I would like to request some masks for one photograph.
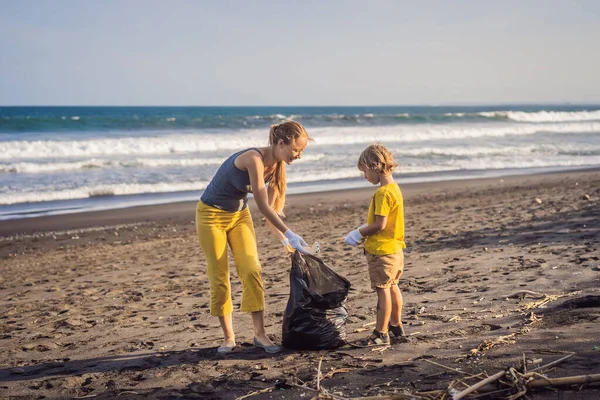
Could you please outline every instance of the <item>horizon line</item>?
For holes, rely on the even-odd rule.
[[[323,105],[315,104],[309,105],[305,104],[293,105],[270,105],[266,104],[254,105],[205,105],[193,104],[147,105],[142,104],[132,105],[114,104],[116,105],[102,104],[97,105],[85,104],[80,105],[58,104],[0,104],[0,107],[124,107],[188,107],[223,108],[275,108],[279,107],[283,108],[302,107],[365,107],[461,107],[484,106],[521,106],[525,105],[534,106],[563,106],[567,105],[582,106],[600,106],[600,101],[596,102],[572,102],[566,101],[564,102],[513,102],[481,103],[443,103],[421,104],[373,104],[351,105]]]

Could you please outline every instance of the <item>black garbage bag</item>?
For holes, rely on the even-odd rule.
[[[340,347],[346,343],[346,333],[345,326],[348,315],[344,303],[350,288],[350,282],[327,266],[321,259],[313,255],[305,254],[296,251],[292,256],[292,265],[290,273],[290,295],[283,319],[282,338],[283,346],[287,348],[309,350],[331,349]]]

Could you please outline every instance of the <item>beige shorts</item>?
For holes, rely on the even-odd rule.
[[[398,253],[387,255],[378,256],[365,251],[371,283],[372,289],[381,288],[389,288],[395,285],[397,285],[402,274],[404,265],[404,255],[402,251]]]

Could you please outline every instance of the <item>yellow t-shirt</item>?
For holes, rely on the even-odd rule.
[[[375,222],[376,215],[387,216],[387,224],[383,230],[373,235],[367,236],[364,246],[365,250],[370,253],[376,255],[383,255],[394,254],[399,252],[406,247],[404,240],[404,216],[403,197],[399,187],[396,183],[392,183],[379,187],[373,197],[370,204],[368,214],[368,224]]]

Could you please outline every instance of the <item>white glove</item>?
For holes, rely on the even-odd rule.
[[[289,246],[290,246],[294,249],[299,251],[302,253],[306,254],[308,252],[303,248],[305,247],[309,248],[309,245],[305,242],[303,238],[295,233],[289,229],[284,233],[284,234],[286,238],[289,242]]]
[[[357,228],[349,233],[345,238],[344,236],[344,242],[347,244],[352,246],[356,246],[362,241],[363,237],[359,230],[361,228]]]
[[[294,251],[294,250],[290,245],[290,243],[289,239],[285,238],[281,241],[281,242],[284,247],[286,252],[293,253]]]

